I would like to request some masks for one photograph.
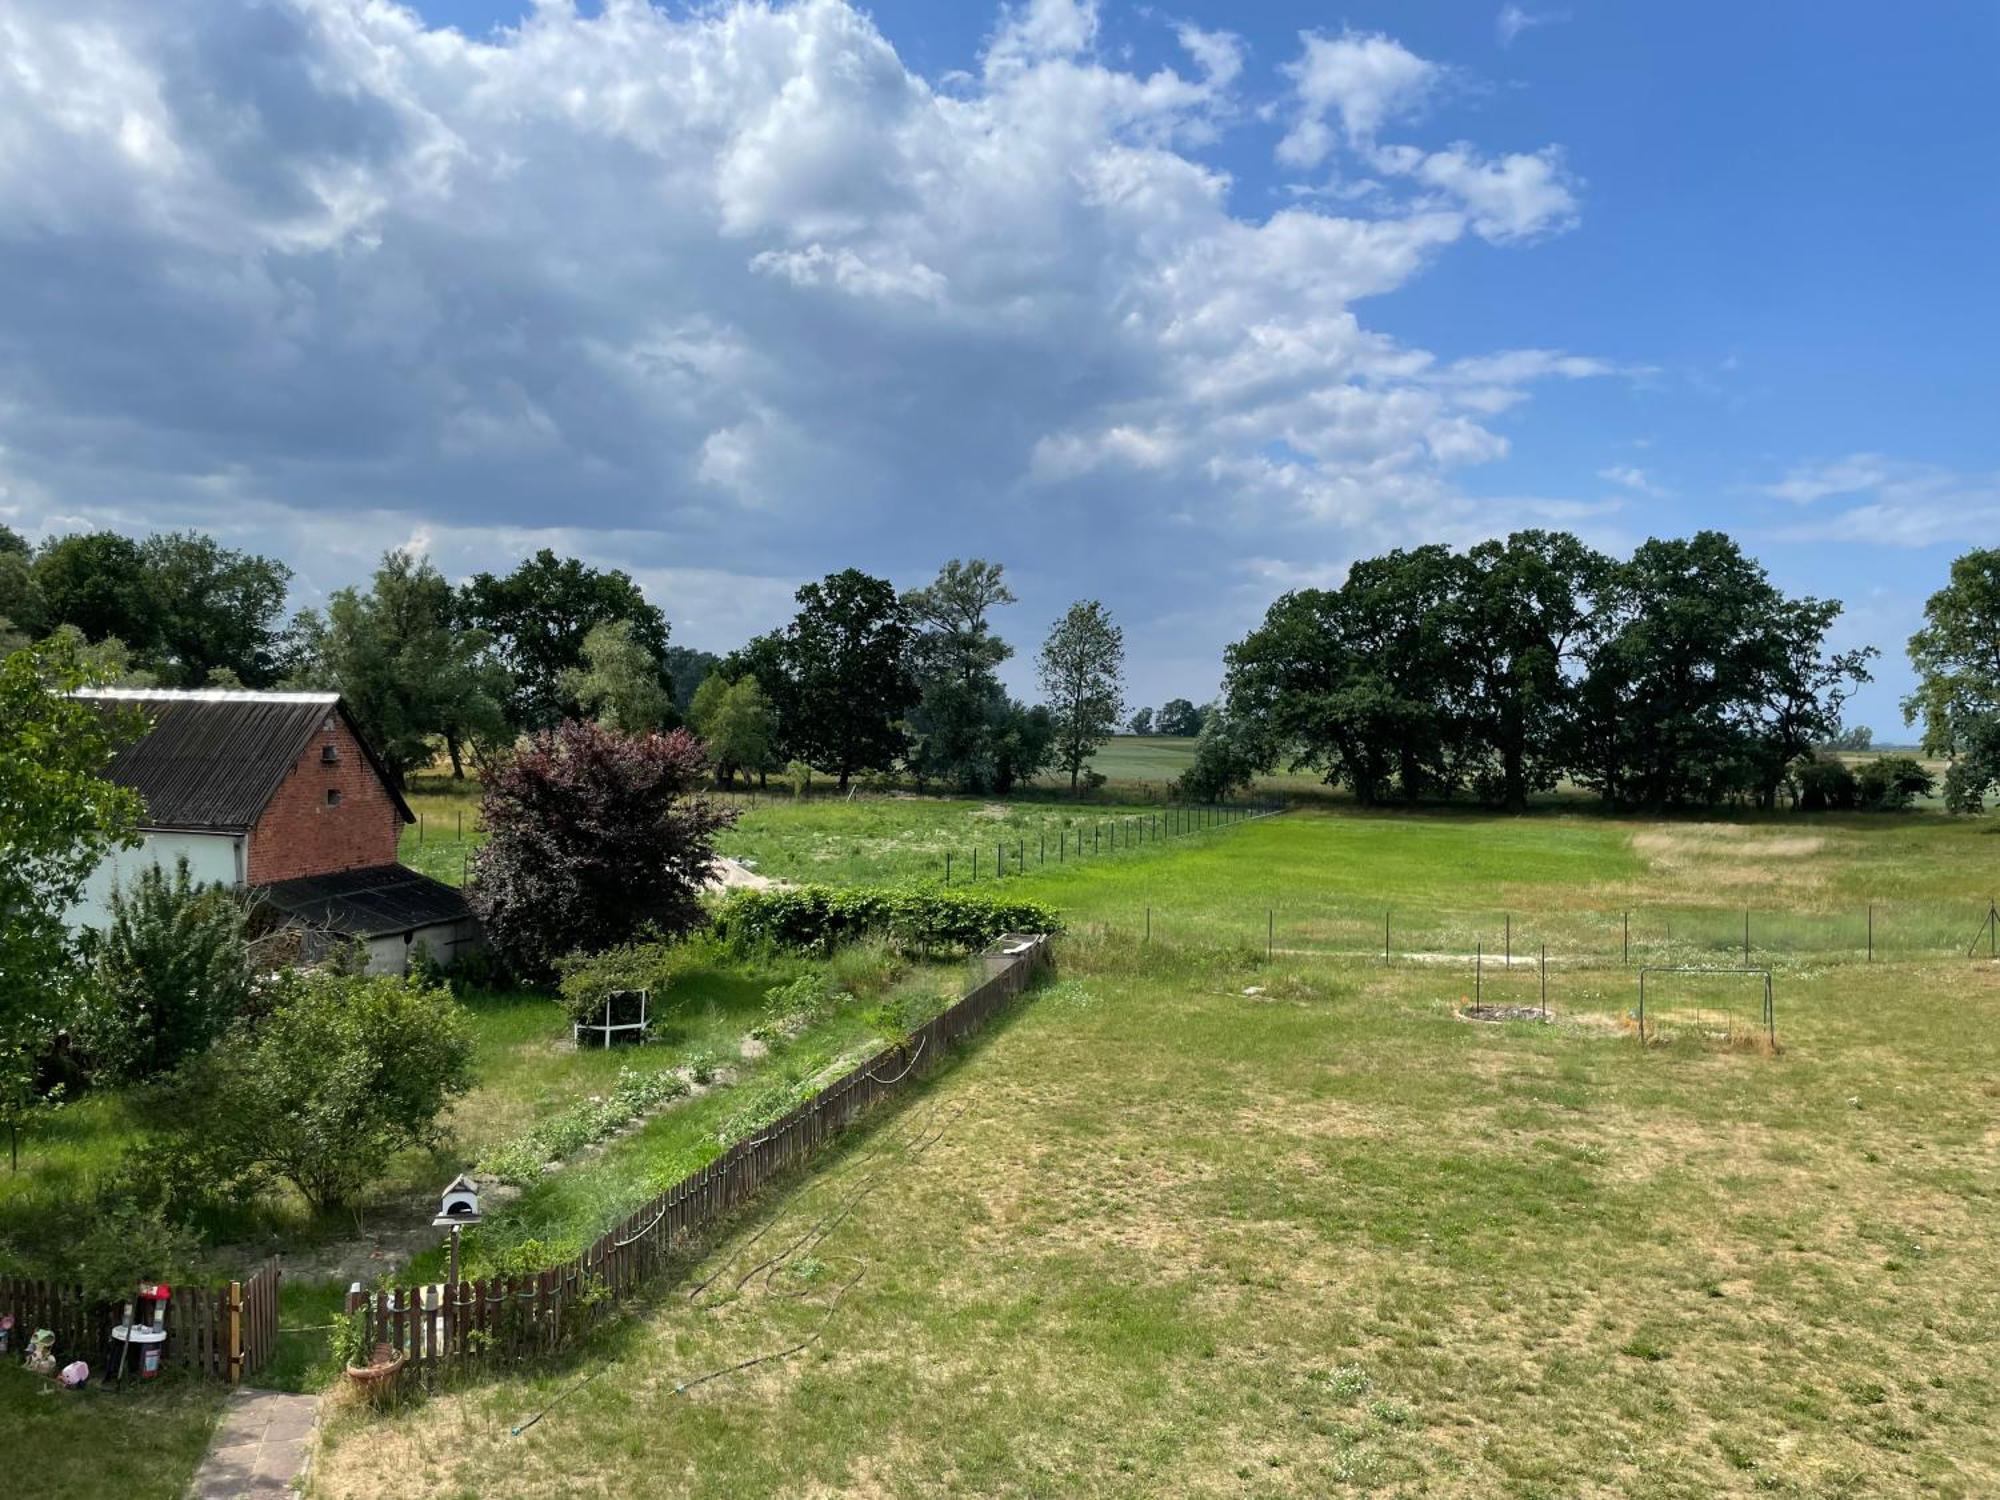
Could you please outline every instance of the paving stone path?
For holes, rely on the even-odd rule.
[[[239,1497],[285,1497],[293,1494],[293,1480],[303,1473],[309,1454],[318,1401],[315,1396],[239,1389],[231,1393],[207,1453],[194,1476],[189,1491],[190,1500],[235,1500]]]

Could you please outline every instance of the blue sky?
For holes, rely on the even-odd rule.
[[[411,12],[352,0],[17,0],[0,26],[0,280],[32,294],[0,300],[0,516],[25,532],[199,525],[294,561],[302,603],[363,574],[384,547],[416,543],[459,574],[550,544],[636,573],[690,644],[724,649],[782,619],[799,580],[851,562],[915,585],[952,554],[1003,560],[1022,599],[1001,622],[1026,662],[1047,623],[1074,597],[1102,596],[1126,627],[1135,700],[1213,692],[1222,652],[1284,587],[1334,581],[1352,558],[1391,546],[1557,524],[1611,548],[1711,524],[1733,530],[1787,588],[1847,600],[1841,642],[1881,645],[1880,675],[1849,716],[1899,734],[1905,639],[1953,555],[2000,533],[2000,441],[1995,435],[2000,13],[1987,6],[1718,5],[955,4],[645,7],[430,0]]]

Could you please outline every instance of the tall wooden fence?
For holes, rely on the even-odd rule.
[[[266,1261],[248,1280],[213,1286],[173,1285],[164,1322],[167,1338],[161,1356],[162,1368],[237,1383],[261,1370],[275,1348],[278,1324],[279,1261]],[[53,1331],[57,1356],[64,1364],[79,1358],[106,1375],[115,1372],[116,1353],[110,1330],[123,1319],[121,1303],[89,1298],[81,1287],[19,1277],[0,1277],[0,1313],[14,1317],[12,1349],[20,1350],[37,1329]]]
[[[347,1312],[363,1311],[367,1346],[386,1344],[420,1371],[480,1355],[518,1357],[554,1350],[579,1334],[665,1265],[671,1246],[747,1201],[774,1177],[795,1166],[875,1104],[910,1087],[959,1041],[981,1030],[1049,961],[1048,939],[1042,935],[1009,935],[980,956],[987,976],[981,983],[902,1042],[883,1050],[752,1138],[740,1142],[615,1225],[578,1257],[561,1265],[527,1275],[349,1293]]]

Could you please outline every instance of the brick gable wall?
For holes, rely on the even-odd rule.
[[[251,885],[395,863],[402,822],[394,801],[344,720],[335,714],[330,729],[316,732],[265,808],[249,837],[247,877]],[[323,746],[333,744],[338,760],[324,763]],[[328,791],[340,793],[338,805],[328,805]]]

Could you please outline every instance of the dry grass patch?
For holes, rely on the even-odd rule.
[[[1154,1495],[1303,1497],[1368,1492],[1474,1497],[1963,1496],[2000,1493],[1991,1330],[2000,1324],[2000,1242],[1990,1233],[2000,1155],[1993,1119],[2000,1034],[1982,1015],[1987,973],[1946,965],[1799,971],[1780,982],[1777,1058],[1689,1039],[1642,1049],[1625,1014],[1635,996],[1629,974],[1565,973],[1550,991],[1556,1025],[1457,1025],[1458,984],[1434,968],[1263,961],[1243,948],[1153,948],[1102,935],[1064,946],[1062,983],[1029,1002],[902,1116],[887,1117],[741,1224],[682,1286],[800,1236],[875,1174],[874,1185],[810,1252],[822,1264],[804,1284],[753,1282],[707,1313],[670,1294],[592,1355],[605,1371],[519,1440],[505,1434],[575,1375],[504,1376],[402,1416],[332,1434],[318,1479],[324,1495]],[[824,1322],[821,1339],[795,1356],[677,1393],[691,1375],[801,1340]],[[935,1147],[906,1160],[882,1148],[964,1105]],[[829,1289],[857,1268],[865,1272],[828,1322]],[[1779,856],[1802,866],[1840,854],[1831,847]]]

